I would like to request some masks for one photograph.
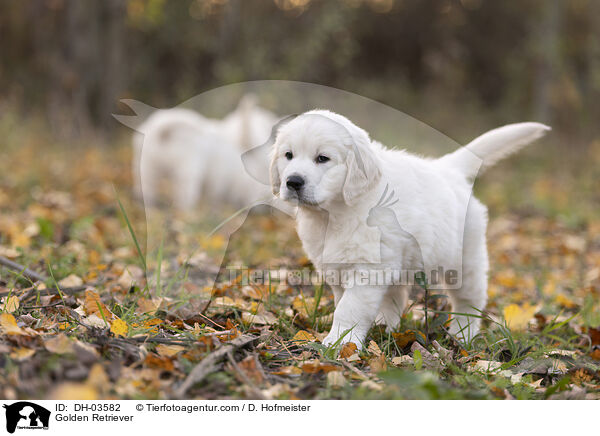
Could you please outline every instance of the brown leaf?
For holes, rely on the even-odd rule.
[[[392,333],[392,335],[396,342],[399,348],[403,348],[410,344],[416,340],[416,336],[414,331],[412,330],[405,330],[407,331],[396,333]]]
[[[172,361],[170,358],[156,355],[152,353],[148,353],[144,361],[145,365],[149,367],[163,370],[168,371],[174,371],[174,366]]]
[[[113,315],[108,309],[102,302],[100,298],[99,294],[91,290],[86,290],[85,293],[84,311],[89,315],[95,315],[101,318],[105,317],[107,321],[113,320]]]
[[[357,345],[351,342],[350,342],[343,345],[339,356],[341,358],[348,358],[357,352]]]
[[[600,328],[588,328],[588,333],[591,339],[592,343],[592,345],[600,345]]]
[[[245,359],[237,363],[238,367],[244,372],[246,376],[256,384],[261,384],[264,380],[260,366],[255,356],[247,356]]]
[[[379,356],[371,358],[369,361],[370,368],[372,373],[376,373],[387,370],[387,365],[385,355],[381,354]]]
[[[162,299],[154,298],[153,299],[139,298],[137,301],[137,307],[136,312],[141,314],[148,313],[153,313],[157,311],[160,306]]]

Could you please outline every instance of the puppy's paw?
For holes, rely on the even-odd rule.
[[[351,342],[356,345],[358,350],[360,350],[363,348],[364,338],[359,335],[349,332],[340,340],[341,335],[335,334],[331,331],[322,341],[323,345],[328,347],[336,345],[336,346],[340,347],[345,344]]]

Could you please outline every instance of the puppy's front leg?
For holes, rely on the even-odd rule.
[[[331,330],[327,337],[323,340],[323,344],[328,346],[334,344],[344,335],[340,343],[354,342],[360,349],[363,346],[366,336],[380,309],[386,291],[386,287],[376,286],[356,286],[345,289],[335,309],[333,322]],[[344,336],[345,332],[349,333]]]

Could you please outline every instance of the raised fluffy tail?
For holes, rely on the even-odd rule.
[[[503,126],[489,131],[478,137],[463,147],[439,159],[440,163],[459,170],[469,177],[473,177],[478,173],[492,166],[500,160],[518,151],[525,146],[545,135],[551,128],[543,124],[535,122],[525,122]]]

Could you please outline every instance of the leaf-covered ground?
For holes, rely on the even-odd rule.
[[[78,145],[50,147],[36,129],[15,138],[5,131],[0,171],[0,256],[30,269],[0,267],[0,398],[138,398],[393,399],[489,399],[600,398],[600,200],[597,189],[600,147],[598,142],[564,158],[558,146],[544,153],[543,159],[531,151],[504,164],[479,180],[476,193],[490,206],[489,246],[491,265],[489,300],[481,334],[466,347],[444,334],[449,309],[441,298],[431,298],[425,327],[423,300],[412,301],[400,328],[390,335],[379,325],[370,330],[368,349],[359,352],[347,345],[338,353],[319,345],[332,320],[333,298],[322,286],[293,286],[273,279],[260,286],[245,285],[224,273],[215,289],[204,288],[202,278],[220,252],[226,250],[226,264],[242,264],[255,268],[309,268],[289,218],[282,214],[253,213],[229,241],[218,233],[210,237],[194,223],[198,216],[170,216],[171,229],[158,250],[145,250],[154,230],[131,195],[129,146]]]

